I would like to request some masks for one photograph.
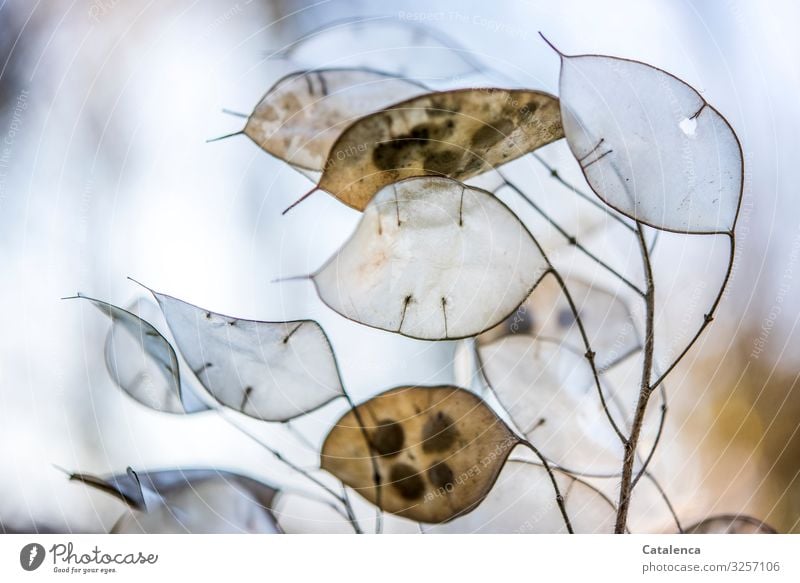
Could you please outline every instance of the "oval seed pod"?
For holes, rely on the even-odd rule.
[[[177,469],[138,473],[128,467],[127,473],[104,478],[86,474],[72,474],[69,479],[79,481],[116,497],[128,504],[129,510],[118,519],[110,532],[119,534],[242,533],[276,533],[280,531],[271,509],[277,490],[263,482],[231,472],[208,469]]]
[[[355,209],[363,210],[377,192],[386,186],[406,178],[420,176],[445,176],[462,181],[518,158],[563,137],[558,100],[551,95],[537,91],[482,88],[434,92],[406,100],[357,120],[342,133],[331,148],[318,187]]]
[[[188,364],[208,392],[220,403],[244,414],[265,421],[286,421],[318,408],[344,394],[335,357],[324,330],[314,321],[269,322],[235,318],[212,312],[167,295],[153,292],[162,310],[180,351]]]
[[[675,232],[705,234],[732,232],[741,202],[743,179],[743,158],[738,138],[725,118],[688,84],[667,72],[640,62],[598,55],[561,56],[560,93],[561,111],[566,139],[590,186],[601,199],[624,215],[656,228]]]
[[[746,515],[726,515],[728,514],[709,517],[684,529],[684,533],[689,534],[775,534],[776,530],[768,524],[756,518]]]
[[[549,268],[549,264],[527,229],[505,205],[489,193],[443,177],[423,177],[409,179],[383,189],[367,208],[355,232],[343,246],[312,278],[322,301],[343,316],[363,324],[415,338],[430,340],[453,339],[475,335],[501,322],[526,298]]]
[[[322,449],[321,466],[382,510],[421,522],[432,523],[446,522],[475,508],[491,489],[507,457],[520,440],[479,397],[463,389],[451,386],[433,387],[398,387],[382,393],[345,414],[328,434]],[[380,485],[375,484],[373,460],[377,463]]]
[[[337,68],[295,72],[278,81],[260,101],[249,116],[243,132],[263,150],[299,169],[321,172],[333,144],[346,127],[355,120],[399,101],[427,91],[425,87],[415,82],[378,71],[363,69]]]
[[[77,298],[86,299],[111,319],[112,325],[106,340],[105,349],[105,360],[108,371],[117,386],[139,403],[157,411],[176,414],[189,413],[183,405],[178,361],[175,351],[167,340],[152,324],[129,311],[109,303],[78,294]]]
[[[511,335],[478,348],[479,363],[486,380],[518,429],[554,464],[583,472],[605,472],[617,470],[624,454],[622,444],[610,425],[596,391],[590,366],[583,355],[555,342],[537,339],[524,335]]]
[[[599,371],[605,371],[641,349],[642,345],[632,312],[624,298],[604,287],[575,276],[565,277],[565,283],[572,297],[595,356],[595,362]],[[514,313],[501,324],[479,336],[476,340],[479,345],[484,345],[503,337],[520,334],[558,342],[563,341],[576,352],[583,353],[585,348],[576,319],[567,299],[555,278],[546,278]]]

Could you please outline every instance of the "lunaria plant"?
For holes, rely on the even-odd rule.
[[[293,495],[334,516],[354,532],[380,532],[388,520],[427,532],[632,532],[629,517],[640,493],[665,512],[668,520],[652,527],[663,532],[773,532],[769,526],[747,516],[682,516],[652,470],[667,417],[667,378],[712,321],[731,272],[737,216],[742,194],[743,159],[737,135],[721,113],[690,85],[659,68],[628,59],[554,52],[561,65],[558,97],[534,88],[447,86],[433,72],[437,64],[470,76],[490,73],[433,33],[408,24],[351,22],[320,30],[286,47],[279,55],[297,69],[270,87],[237,132],[311,179],[311,193],[321,190],[363,214],[350,238],[312,273],[276,283],[289,287],[313,283],[321,301],[339,315],[362,325],[425,342],[456,341],[451,385],[375,387],[372,397],[358,404],[351,399],[326,333],[315,320],[257,321],[223,315],[159,292],[127,309],[80,295],[112,320],[104,353],[111,379],[136,401],[168,415],[217,414],[257,441],[304,484],[302,492],[283,488],[280,473],[266,483],[236,474],[199,468],[135,472],[105,478],[75,472],[71,477],[120,499],[127,507],[114,532],[302,531],[281,513],[281,501]],[[657,290],[656,242],[662,230],[684,237],[727,240],[730,259],[708,307],[667,357],[656,353],[656,304],[671,299]],[[265,423],[285,423],[298,440],[311,443],[292,423],[334,402],[344,408],[318,448],[319,467],[304,466],[246,429],[240,415]],[[620,264],[598,234],[613,231],[635,250],[632,275]],[[337,68],[316,68],[311,56],[322,50],[329,56],[355,42],[374,48],[337,61]],[[574,160],[555,168],[541,150],[561,140]],[[601,218],[590,229],[561,212],[582,205]],[[585,176],[585,186],[566,179],[568,163]],[[524,179],[532,167],[543,170],[536,181]]]

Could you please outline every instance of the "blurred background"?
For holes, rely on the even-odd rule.
[[[55,466],[100,474],[135,467],[213,466],[240,471],[281,484],[293,481],[272,457],[212,413],[182,418],[146,410],[115,388],[104,367],[102,352],[108,322],[88,305],[59,300],[78,291],[125,306],[143,294],[127,277],[218,312],[259,319],[317,318],[332,338],[347,386],[357,401],[397,384],[452,382],[453,343],[422,343],[359,326],[325,309],[308,283],[272,283],[275,278],[312,272],[346,239],[359,214],[319,192],[285,217],[280,212],[309,188],[309,181],[241,136],[208,145],[205,140],[241,129],[241,120],[221,113],[222,108],[248,112],[274,81],[297,66],[275,57],[296,40],[328,23],[357,17],[429,27],[469,63],[481,63],[480,83],[523,86],[557,93],[558,59],[537,34],[541,30],[566,53],[601,53],[641,60],[667,70],[690,83],[731,122],[743,143],[746,175],[733,278],[714,324],[669,379],[670,421],[653,468],[686,523],[720,512],[745,512],[767,520],[780,531],[800,532],[800,403],[799,267],[800,247],[800,166],[795,159],[800,148],[799,4],[787,0],[772,2],[605,1],[401,2],[270,0],[161,1],[85,0],[46,2],[0,1],[0,322],[0,527],[4,532],[106,530],[120,514],[120,504],[68,480]],[[691,238],[669,235],[660,240],[657,268],[664,279],[660,324],[665,344],[686,342],[724,269],[725,245],[707,247],[702,261],[692,262]],[[294,432],[299,428],[316,440],[342,411],[333,406],[300,422],[296,428],[251,426],[279,449],[292,450],[305,465],[315,464],[313,447],[299,447]],[[462,70],[436,70],[437,57],[375,52],[380,67],[419,75],[439,87],[473,82]],[[304,54],[304,66],[334,66],[358,50],[357,42]],[[542,197],[556,187],[528,160],[516,169]],[[670,530],[663,508],[650,504],[639,509],[642,529]],[[563,143],[549,146],[543,154],[566,175],[578,175]],[[641,277],[633,258],[618,250],[620,266]],[[509,204],[533,222],[529,212],[506,192]]]

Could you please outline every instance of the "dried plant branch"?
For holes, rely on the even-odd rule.
[[[649,398],[652,392],[652,388],[650,384],[653,362],[654,350],[654,326],[655,296],[653,272],[648,249],[642,225],[637,222],[637,237],[642,255],[646,285],[647,289],[645,297],[646,310],[645,327],[645,341],[641,383],[638,400],[632,421],[630,435],[624,445],[624,452],[617,518],[615,526],[615,533],[624,533],[627,523],[627,517],[631,499],[634,461]]]
[[[565,523],[565,525],[569,534],[574,534],[574,531],[566,509],[564,497],[562,495],[554,474],[552,469],[546,458],[541,453],[531,442],[523,439],[519,443],[531,450],[540,460],[552,483],[556,496],[556,502],[558,506]]]
[[[686,355],[696,342],[708,326],[714,320],[714,315],[722,299],[725,290],[732,274],[735,256],[735,236],[733,232],[723,233],[728,236],[730,245],[729,248],[729,261],[723,281],[718,293],[707,314],[705,314],[703,322],[693,337],[678,356],[657,379],[651,386],[653,389],[659,386],[664,380]]]
[[[620,429],[610,411],[600,382],[598,370],[595,361],[595,354],[592,348],[581,317],[570,292],[563,278],[558,271],[551,265],[550,272],[556,279],[569,305],[583,341],[586,352],[584,354],[591,368],[594,381],[601,403],[603,410],[613,429],[624,445],[627,441],[625,436]]]
[[[642,224],[637,224],[638,238],[647,282],[645,347],[642,380],[639,397],[634,415],[630,437],[626,445],[620,489],[619,511],[615,532],[622,532],[626,523],[628,509],[633,488],[642,475],[646,475],[646,469],[654,454],[663,432],[667,408],[665,395],[662,390],[662,414],[655,444],[636,477],[632,478],[633,464],[637,445],[648,401],[653,391],[661,385],[666,377],[686,355],[712,321],[731,276],[735,254],[735,236],[732,231],[727,233],[730,244],[729,262],[724,279],[708,313],[704,317],[703,322],[694,336],[677,357],[657,379],[651,383],[651,376],[653,369],[654,337],[653,325],[655,303],[652,267],[649,249],[645,240]],[[667,498],[665,499],[680,529],[680,522]],[[660,485],[656,484],[657,488],[665,495]]]
[[[557,169],[544,160],[538,153],[534,152],[532,156],[549,172],[550,176],[571,192],[575,194],[622,225],[632,233],[635,234],[636,230],[624,217],[605,204],[597,200],[596,196],[591,196],[564,179]]]
[[[631,492],[641,478],[645,476],[651,481],[660,493],[674,519],[679,531],[683,532],[680,521],[668,497],[659,482],[647,469],[653,458],[660,442],[664,430],[668,408],[665,388],[661,384],[669,371],[676,365],[678,361],[660,376],[657,381],[650,386],[650,392],[660,386],[662,403],[658,429],[654,443],[630,485]],[[639,237],[640,224],[637,228],[632,227],[623,217],[614,211],[608,206],[601,203],[571,183],[562,178],[557,169],[545,161],[539,154],[534,152],[532,156],[549,172],[551,177],[573,193],[607,214]],[[720,300],[730,274],[734,253],[733,247],[734,239],[731,233],[731,259],[729,263],[728,272],[718,297],[709,313],[713,314]],[[653,252],[661,231],[656,230],[654,238],[649,247],[645,245],[644,249],[649,257]],[[677,360],[685,355],[710,321],[705,318],[703,325],[692,342],[685,349]],[[647,301],[646,295],[642,298]]]
[[[643,475],[648,478],[657,490],[668,508],[677,528],[679,533],[684,534],[684,529],[675,509],[663,488],[653,475],[649,472],[645,472]]]
[[[543,209],[532,199],[527,195],[514,183],[498,170],[498,173],[506,184],[528,203],[533,209],[562,235],[568,243],[578,249],[593,261],[606,270],[642,297],[646,294],[635,284],[617,270],[586,248],[583,244],[579,242],[576,236],[569,233]]]
[[[568,477],[575,482],[579,483],[596,493],[616,514],[617,508],[613,501],[603,492],[593,484],[576,474],[574,474],[556,465],[551,465],[551,467],[554,472],[558,472]],[[527,459],[511,459],[510,462],[526,464],[544,468],[546,466],[541,462],[537,462]]]
[[[363,534],[349,499],[340,495],[326,484],[314,476],[305,469],[299,466],[287,458],[281,453],[273,448],[236,421],[233,417],[221,410],[220,415],[226,422],[270,453],[279,461],[291,469],[304,477],[322,489],[344,506],[344,511],[337,507],[339,513],[348,520],[357,534]]]
[[[612,472],[608,473],[579,471],[556,463],[549,459],[552,469],[574,478],[605,479],[609,479],[620,478],[621,472]],[[673,505],[665,491],[655,476],[650,471],[644,471],[642,475],[648,479],[656,488],[675,522],[679,531],[683,532],[681,524]],[[535,463],[528,460],[513,458],[509,461],[518,462]],[[615,512],[617,512],[617,506],[611,502]],[[626,524],[626,532],[630,532],[628,528]],[[587,486],[590,483],[586,482]],[[598,489],[598,493],[601,493]]]

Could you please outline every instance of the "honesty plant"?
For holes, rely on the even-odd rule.
[[[686,529],[648,466],[655,455],[667,416],[665,379],[713,319],[731,272],[736,221],[742,193],[743,159],[732,127],[697,91],[673,75],[641,62],[596,55],[569,56],[561,53],[560,97],[532,89],[448,87],[425,71],[431,60],[470,75],[482,68],[429,31],[403,24],[351,22],[317,31],[281,52],[298,70],[275,83],[253,109],[240,133],[310,178],[319,189],[364,214],[350,238],[316,272],[279,283],[288,287],[310,279],[325,305],[354,322],[423,341],[459,340],[454,361],[455,386],[375,387],[374,396],[359,405],[351,400],[324,329],[314,321],[256,321],[226,316],[153,291],[163,315],[146,319],[142,308],[127,310],[89,299],[112,320],[105,356],[113,380],[134,399],[159,411],[182,414],[213,411],[256,440],[236,418],[237,412],[264,422],[288,422],[338,400],[346,408],[321,445],[319,469],[303,467],[265,441],[260,443],[320,497],[358,533],[367,528],[349,492],[357,493],[376,510],[375,532],[381,531],[384,513],[402,517],[432,532],[497,531],[510,520],[519,532],[626,532],[635,487],[643,476],[659,490],[680,532],[768,532],[772,529],[750,517],[713,517]],[[278,501],[290,491],[277,486],[226,473],[177,471],[106,478],[71,476],[118,497],[131,508],[114,531],[211,531],[224,526],[202,506],[208,496],[230,516],[230,530],[282,531]],[[728,237],[731,260],[715,298],[690,339],[670,362],[657,363],[655,356],[656,267],[651,259],[658,231]],[[598,209],[638,247],[642,278],[625,277],[602,250],[571,233],[543,204],[557,182]],[[559,255],[545,250],[540,230],[475,181],[488,178],[517,194],[564,240],[565,246],[642,303],[633,307],[619,291],[563,270]],[[534,151],[564,137],[594,196],[569,183]],[[502,165],[531,156],[545,165],[554,181],[525,188]],[[614,369],[632,361],[642,366],[630,400],[615,388]],[[322,50],[337,66],[316,70],[310,56]],[[363,50],[337,61],[334,54],[355,41]],[[245,494],[241,507],[226,499],[232,488]],[[597,480],[613,481],[615,501],[598,486]],[[661,409],[648,417],[648,404],[659,393]],[[384,48],[380,60],[363,47]],[[648,432],[649,448],[640,447],[642,432]]]

